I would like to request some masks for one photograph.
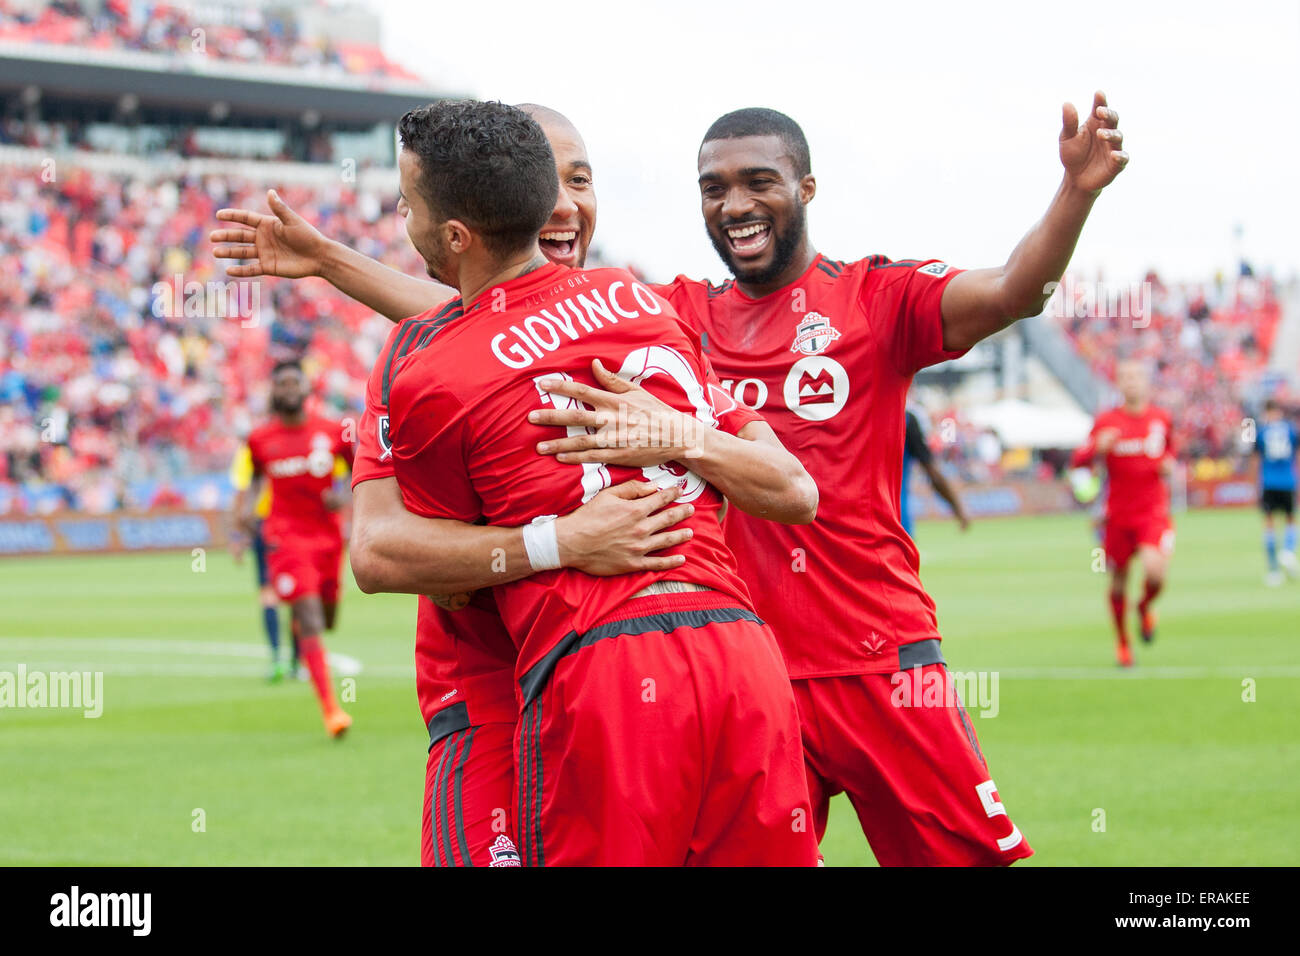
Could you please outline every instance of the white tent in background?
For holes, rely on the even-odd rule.
[[[967,409],[966,418],[978,426],[991,428],[1006,448],[1074,448],[1084,443],[1092,426],[1092,419],[1081,411],[1067,407],[1042,407],[1019,400],[1008,399]]]

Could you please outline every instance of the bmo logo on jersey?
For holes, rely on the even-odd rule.
[[[803,358],[793,363],[784,383],[783,394],[786,406],[798,416],[810,421],[825,421],[835,416],[845,407],[850,391],[849,376],[844,367],[834,359],[819,355]]]
[[[319,431],[311,439],[312,451],[306,456],[292,456],[268,462],[267,471],[272,477],[295,477],[306,474],[316,478],[325,478],[333,472],[334,464],[334,455],[330,436]]]

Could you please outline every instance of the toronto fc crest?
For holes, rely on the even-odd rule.
[[[840,331],[832,327],[828,318],[816,312],[809,312],[797,326],[795,338],[790,351],[797,351],[807,355],[816,355],[822,353],[827,347],[841,336]]]

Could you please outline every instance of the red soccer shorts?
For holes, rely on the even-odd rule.
[[[509,828],[511,800],[514,789],[513,748],[515,723],[489,723],[470,727],[443,737],[430,748],[427,765],[422,827],[421,866],[463,866],[520,867],[520,856]]]
[[[292,603],[307,596],[318,595],[327,605],[338,601],[340,569],[343,551],[341,541],[335,540],[316,541],[306,539],[289,543],[278,544],[269,550],[268,569],[271,584],[281,601]]]
[[[952,679],[943,663],[935,663],[907,670],[894,675],[876,674],[793,680],[800,713],[817,840],[824,835],[831,796],[846,792],[880,866],[961,865],[1005,865],[1034,852],[1005,812],[980,750],[970,719],[956,696]]]
[[[516,733],[516,830],[526,865],[815,865],[817,857],[798,729],[798,717],[785,666],[770,630],[732,598],[714,591],[635,598],[583,635],[572,635],[544,684],[534,668],[523,680],[525,706]]]
[[[1108,563],[1115,568],[1124,568],[1141,546],[1154,547],[1167,557],[1172,554],[1174,546],[1174,529],[1168,516],[1157,516],[1134,524],[1117,525],[1109,521],[1105,525],[1103,545]]]

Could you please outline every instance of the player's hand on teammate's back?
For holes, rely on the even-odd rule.
[[[591,409],[538,409],[528,415],[532,424],[594,428],[596,432],[546,440],[537,444],[538,453],[555,455],[564,464],[591,462],[636,467],[649,467],[676,460],[684,461],[697,456],[702,429],[707,427],[692,416],[674,409],[646,390],[621,378],[596,359],[591,364],[599,388],[559,378],[538,382],[549,393],[576,399]]]
[[[1129,161],[1129,154],[1122,149],[1123,135],[1117,127],[1119,114],[1108,107],[1105,94],[1099,91],[1094,94],[1093,108],[1086,121],[1080,126],[1077,109],[1070,103],[1064,104],[1062,110],[1063,127],[1060,136],[1060,157],[1066,172],[1067,181],[1076,188],[1089,192],[1098,192],[1112,182]]]
[[[328,240],[313,226],[287,205],[274,190],[268,190],[267,200],[271,215],[250,210],[225,208],[216,213],[218,220],[238,224],[235,228],[218,229],[211,232],[209,238],[215,245],[213,253],[217,259],[251,260],[243,264],[226,266],[227,275],[240,278],[274,276],[292,279],[319,275]]]
[[[677,485],[661,489],[651,482],[632,480],[605,489],[573,512],[556,520],[556,530],[561,562],[565,566],[601,577],[639,571],[666,571],[680,566],[686,561],[683,555],[657,556],[650,553],[682,544],[692,536],[692,529],[672,527],[694,514],[694,508],[691,504],[671,505],[681,491]]]

